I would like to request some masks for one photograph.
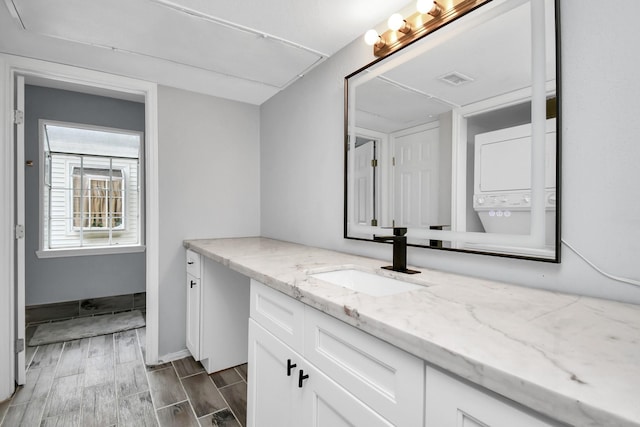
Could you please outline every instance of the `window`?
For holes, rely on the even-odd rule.
[[[73,202],[71,206],[74,229],[84,228],[86,230],[106,230],[110,228],[114,230],[120,230],[124,229],[123,217],[124,213],[123,182],[123,174],[122,169],[116,170],[111,169],[74,167],[72,172]]]
[[[142,222],[141,185],[143,181],[141,171],[142,134],[133,132],[46,121],[41,121],[42,167],[41,251],[37,254],[44,257],[53,256],[58,252],[76,250],[92,253],[106,253],[118,248],[142,247]]]

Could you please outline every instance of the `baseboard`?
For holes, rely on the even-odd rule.
[[[25,306],[25,321],[27,325],[37,323],[69,319],[71,318],[114,313],[139,309],[145,312],[146,306],[146,292],[109,296],[43,304]]]
[[[183,358],[191,356],[191,354],[189,350],[188,349],[184,349],[177,352],[172,353],[164,355],[159,357],[159,361],[158,364],[167,363],[176,360],[183,359]]]

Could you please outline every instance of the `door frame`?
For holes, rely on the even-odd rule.
[[[15,340],[16,322],[20,315],[24,318],[24,308],[16,305],[16,271],[18,259],[15,242],[16,208],[17,203],[15,169],[17,153],[12,112],[15,108],[15,78],[19,75],[42,81],[55,82],[63,87],[71,86],[93,94],[118,94],[123,97],[137,97],[145,102],[145,224],[146,294],[146,364],[156,364],[159,358],[159,222],[157,84],[139,80],[76,67],[4,54],[0,54],[0,99],[5,101],[0,103],[0,131],[1,144],[0,177],[3,181],[0,185],[0,289],[0,342],[9,344],[0,347],[0,401],[9,397],[15,389],[17,359],[15,351]]]
[[[19,308],[25,306],[25,276],[26,272],[25,263],[26,254],[25,249],[25,238],[23,232],[21,238],[17,237],[18,231],[16,230],[15,248],[16,254],[15,272],[16,276],[14,290],[15,288],[14,307],[17,307],[14,317],[14,342],[21,339],[24,344],[21,351],[15,353],[16,357],[15,366],[16,384],[21,385],[26,384],[26,350],[25,309]],[[14,201],[15,205],[15,223],[25,225],[26,196],[25,189],[25,167],[16,167],[14,176],[16,180]],[[14,136],[15,160],[14,165],[23,165],[25,161],[25,151],[24,147],[25,135],[25,129],[24,116],[20,124],[14,124]],[[24,111],[25,101],[25,76],[17,75],[13,81],[15,85],[14,90],[14,104],[13,108]]]

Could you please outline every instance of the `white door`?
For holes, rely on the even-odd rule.
[[[374,217],[374,188],[375,184],[374,175],[375,169],[372,164],[375,156],[375,142],[371,140],[356,147],[354,178],[355,180],[355,216],[357,225],[374,225],[370,222]]]
[[[395,159],[394,174],[394,209],[393,216],[396,226],[412,228],[426,228],[430,225],[439,224],[438,216],[439,200],[439,173],[438,162],[439,140],[439,129],[435,128],[396,137],[394,141],[394,155]]]
[[[25,350],[26,346],[25,337],[25,242],[24,233],[20,227],[24,230],[25,218],[25,159],[24,106],[24,76],[16,76],[15,89],[16,102],[15,109],[21,112],[23,118],[15,121],[16,158],[16,285],[16,293],[15,310],[16,314],[15,331],[16,345],[20,346],[16,350],[16,384],[21,385],[25,384],[26,378]],[[29,230],[29,232],[37,232],[37,230]]]
[[[299,418],[302,401],[302,396],[297,382],[300,369],[302,365],[302,357],[296,353],[250,318],[249,325],[249,375],[247,403],[247,418],[249,427],[302,427]]]

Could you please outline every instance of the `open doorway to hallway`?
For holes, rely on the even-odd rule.
[[[0,316],[7,327],[0,328],[0,340],[9,344],[5,350],[0,351],[0,399],[8,398],[17,384],[25,384],[25,307],[27,303],[25,244],[30,232],[25,227],[27,212],[25,194],[26,170],[39,169],[42,164],[40,157],[27,159],[21,150],[25,145],[25,94],[24,85],[51,90],[73,92],[83,96],[97,96],[111,101],[122,100],[141,106],[143,139],[141,169],[152,171],[142,180],[148,191],[140,199],[141,211],[147,221],[141,232],[140,250],[136,251],[142,261],[138,263],[139,276],[143,277],[141,289],[109,292],[112,296],[130,292],[136,294],[146,293],[146,349],[147,363],[158,363],[158,262],[157,117],[157,86],[151,83],[58,64],[2,55],[0,75],[4,83],[1,88],[5,102],[0,109],[11,111],[0,124],[0,134],[5,135],[3,169],[2,199],[6,202],[0,218],[4,230],[2,250],[2,295],[4,300],[10,302]],[[36,249],[42,249],[41,241],[43,216],[41,210],[41,188],[35,205],[36,217]],[[102,277],[117,278],[120,271],[112,262],[102,262]],[[101,298],[100,294],[89,295],[70,292],[64,300],[83,300]],[[29,296],[36,295],[36,300],[31,299],[31,304],[39,305],[37,299],[47,292],[65,287],[52,284]],[[80,270],[91,256],[76,256],[72,267]],[[43,257],[40,261],[53,264],[54,258]],[[73,187],[68,187],[69,197],[73,197]],[[6,230],[15,230],[15,235],[7,235]],[[117,173],[108,179],[121,178]],[[101,271],[96,267],[93,278]],[[91,201],[86,206],[99,206]],[[38,180],[36,185],[43,186],[42,181]],[[50,301],[38,301],[47,305]],[[113,221],[114,227],[121,226]],[[50,274],[51,283],[55,276]],[[38,126],[37,134],[43,128]]]

